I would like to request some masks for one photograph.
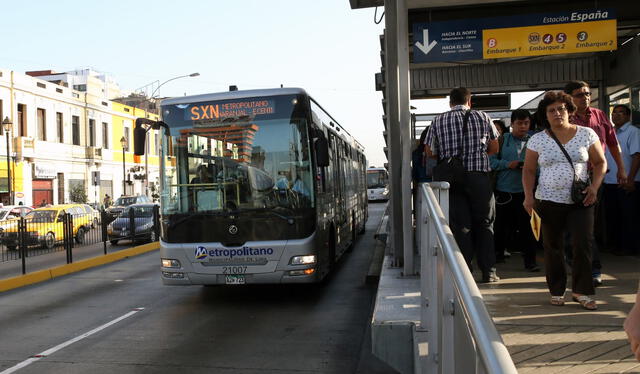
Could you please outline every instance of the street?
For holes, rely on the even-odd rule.
[[[373,234],[381,218],[385,204],[370,204],[366,234],[359,237],[355,249],[341,260],[336,271],[325,285],[230,287],[166,287],[160,283],[158,252],[153,252],[40,284],[8,292],[0,296],[0,369],[3,374],[16,365],[24,365],[17,371],[21,373],[157,373],[182,371],[192,373],[387,373],[394,372],[370,354],[369,324],[376,285],[364,284],[374,246]],[[39,353],[47,357],[33,357]]]

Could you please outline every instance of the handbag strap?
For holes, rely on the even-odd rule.
[[[464,139],[466,132],[468,122],[471,112],[470,108],[469,110],[466,110],[464,117],[462,131],[462,137],[461,137],[458,149],[458,155],[463,158],[464,140]]]
[[[578,179],[575,172],[575,168],[572,160],[564,147],[557,138],[553,131],[549,128],[548,130],[551,135],[552,138],[558,145],[574,171],[574,179]]]

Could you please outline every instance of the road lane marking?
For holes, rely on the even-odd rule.
[[[47,357],[52,354],[72,344],[103,330],[145,309],[142,307],[138,308],[134,308],[132,311],[125,314],[92,330],[44,351],[38,354],[34,355],[30,358],[15,365],[1,372],[0,374],[8,374],[13,373],[22,368],[26,367],[32,363]]]

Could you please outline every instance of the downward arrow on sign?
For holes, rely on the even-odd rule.
[[[420,42],[416,42],[415,45],[418,48],[426,55],[434,48],[437,43],[438,42],[434,40],[429,43],[429,33],[428,29],[423,29],[423,38],[424,44]],[[424,45],[426,44],[427,46]]]

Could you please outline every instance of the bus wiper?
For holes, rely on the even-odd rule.
[[[273,208],[248,208],[236,210],[232,213],[235,214],[249,212],[265,212],[275,216],[284,220],[290,225],[294,225],[295,219],[291,216],[284,215],[277,212],[273,210]]]
[[[230,213],[226,212],[191,212],[193,213],[188,213],[183,217],[175,221],[169,223],[169,227],[168,228],[169,230],[174,228],[179,225],[195,217],[200,216],[226,216],[231,215]]]

